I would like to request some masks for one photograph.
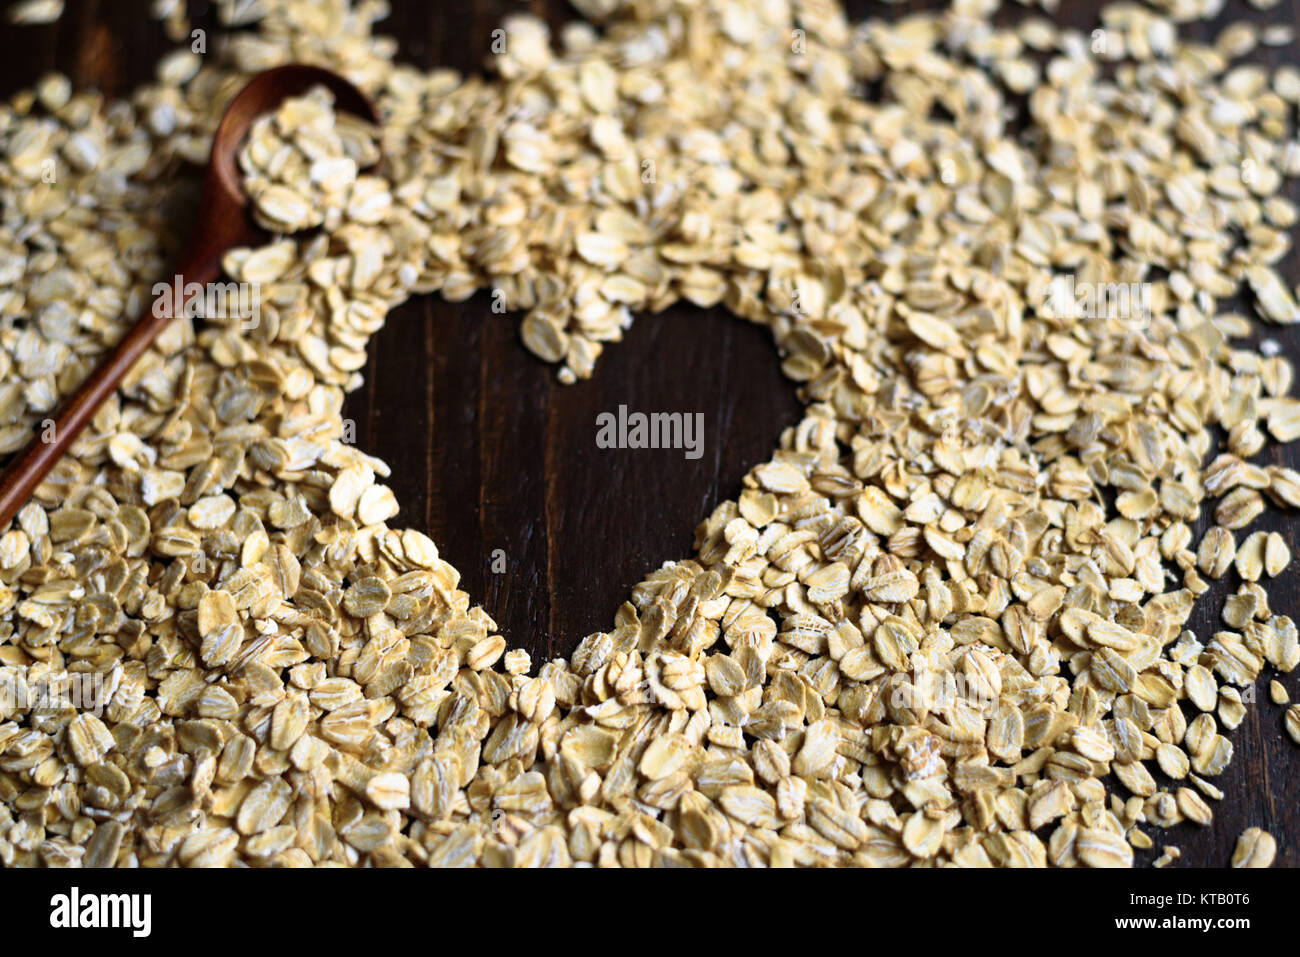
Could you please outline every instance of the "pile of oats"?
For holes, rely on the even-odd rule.
[[[251,199],[255,219],[264,229],[276,233],[294,232],[322,226],[329,232],[338,235],[345,218],[353,222],[373,224],[384,221],[392,202],[387,182],[375,176],[359,178],[359,171],[379,161],[377,134],[368,124],[345,113],[335,114],[332,95],[323,88],[306,97],[285,102],[276,112],[255,122],[239,157],[246,195]],[[374,250],[376,269],[381,261],[378,246],[366,247]],[[353,282],[361,288],[369,287],[368,276]],[[243,273],[246,280],[248,271],[245,259]]]
[[[278,230],[321,228],[227,256],[226,272],[261,289],[259,323],[176,321],[0,540],[0,667],[10,684],[71,672],[96,677],[99,707],[0,708],[0,861],[7,865],[1129,865],[1154,828],[1209,820],[1247,687],[1300,663],[1296,624],[1272,608],[1263,582],[1291,562],[1282,537],[1250,530],[1267,501],[1300,506],[1300,473],[1254,462],[1267,442],[1300,438],[1292,365],[1276,351],[1234,346],[1254,325],[1218,304],[1245,287],[1263,320],[1295,322],[1296,296],[1276,273],[1298,211],[1278,190],[1300,167],[1292,123],[1300,72],[1250,65],[1256,28],[1233,26],[1212,46],[1182,43],[1172,20],[1129,4],[1106,9],[1098,32],[1082,36],[1026,12],[1012,28],[991,27],[992,0],[960,0],[941,13],[854,25],[828,0],[589,0],[558,39],[532,18],[512,18],[485,79],[394,64],[395,43],[372,33],[382,2],[266,0],[222,7],[226,21],[256,21],[202,58],[183,50],[160,64],[158,83],[114,104],[51,75],[0,109],[0,450],[18,448],[118,336],[168,265],[170,205],[183,161],[202,162],[222,106],[252,72],[295,59],[339,69],[377,99],[383,131],[366,130],[314,92],[259,123],[240,158],[260,221]],[[490,288],[522,315],[521,340],[569,381],[587,376],[634,316],[686,300],[768,326],[807,404],[806,417],[698,528],[694,557],[651,572],[605,631],[536,671],[470,600],[428,536],[388,525],[398,513],[385,464],[342,441],[341,406],[390,307],[419,292],[460,300]],[[1220,575],[1240,579],[1214,635],[1185,629],[1196,598]],[[1078,316],[1053,301],[1060,280],[1141,294]],[[1257,829],[1244,835],[1233,861],[1268,864],[1275,844]],[[1215,523],[1198,542],[1191,526],[1204,511]],[[1205,4],[1173,3],[1179,21]],[[158,8],[183,33],[174,3]]]

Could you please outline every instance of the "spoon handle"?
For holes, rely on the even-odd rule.
[[[90,422],[106,400],[111,396],[127,373],[173,318],[173,297],[169,291],[160,296],[92,372],[60,410],[51,427],[42,428],[20,455],[11,463],[0,480],[0,530],[4,529],[48,473]],[[180,271],[185,283],[207,284],[218,275],[217,263],[211,257],[201,256],[189,269]]]

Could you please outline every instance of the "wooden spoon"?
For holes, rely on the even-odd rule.
[[[196,283],[204,286],[219,277],[221,258],[232,247],[265,243],[268,235],[253,222],[242,190],[237,165],[237,152],[255,118],[275,109],[285,99],[306,93],[314,85],[324,86],[334,95],[336,108],[377,124],[379,119],[372,104],[356,87],[330,70],[293,63],[256,74],[228,105],[215,133],[196,227],[188,248],[173,270],[183,284]],[[168,290],[139,319],[58,413],[52,429],[44,429],[11,464],[0,481],[0,531],[4,528],[117,387],[127,372],[172,319],[173,296]]]

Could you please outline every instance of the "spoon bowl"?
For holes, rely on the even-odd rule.
[[[314,87],[323,86],[333,94],[336,108],[378,125],[378,116],[368,98],[343,77],[326,69],[302,64],[290,64],[258,73],[249,81],[227,106],[215,133],[204,185],[199,221],[219,233],[226,226],[238,231],[226,241],[206,241],[196,235],[190,250],[192,254],[197,243],[212,247],[219,259],[229,248],[264,239],[267,235],[246,212],[248,200],[242,189],[238,163],[238,151],[256,118],[276,109],[284,100],[305,94]]]

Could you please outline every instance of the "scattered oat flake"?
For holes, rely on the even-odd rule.
[[[38,25],[54,23],[60,19],[64,12],[64,0],[22,0],[9,7],[7,14],[9,21],[16,25]]]
[[[1231,868],[1269,868],[1275,859],[1277,847],[1275,838],[1268,832],[1258,827],[1249,827],[1239,836],[1231,859]]]

